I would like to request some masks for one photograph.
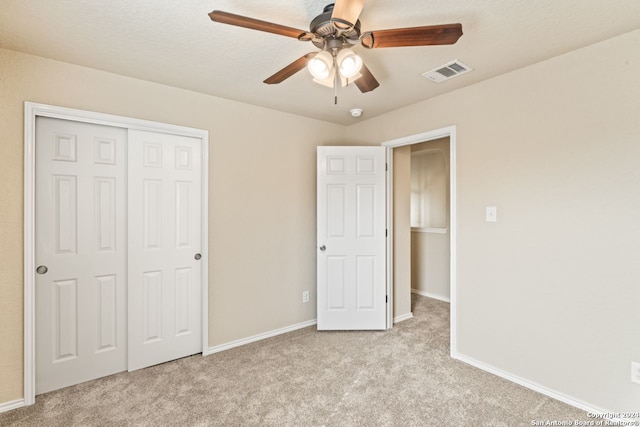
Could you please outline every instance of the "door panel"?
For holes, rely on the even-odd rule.
[[[53,324],[53,334],[56,348],[54,362],[58,362],[70,359],[74,359],[78,357],[78,347],[77,310],[78,306],[77,301],[77,279],[57,281],[54,283],[55,289],[54,315],[55,321]]]
[[[144,333],[143,337],[144,343],[149,343],[160,340],[162,336],[162,293],[163,287],[161,271],[152,271],[143,273],[144,288],[143,301],[143,327]]]
[[[386,329],[386,297],[385,196],[386,192],[385,147],[318,147],[317,229],[318,257],[318,329]]]
[[[96,311],[98,315],[97,319],[98,323],[96,328],[98,347],[98,351],[104,351],[112,349],[116,347],[116,343],[118,318],[116,299],[117,292],[116,283],[116,278],[113,274],[108,276],[96,277],[97,295]]]
[[[42,393],[126,370],[126,158],[126,131],[122,129],[50,118],[36,118],[36,265],[47,266],[48,272],[36,275],[36,394]]]
[[[327,197],[326,201],[327,207],[327,233],[328,237],[337,238],[345,237],[345,225],[346,221],[345,212],[346,185],[327,185]]]
[[[201,252],[202,240],[205,236],[201,236],[201,183],[202,153],[200,139],[157,133],[129,130],[129,219],[130,223],[129,246],[129,371],[202,352],[201,321],[201,263],[206,261],[195,259],[195,255]]]
[[[98,251],[111,251],[115,250],[116,233],[117,219],[116,215],[115,184],[115,178],[96,177],[94,181],[95,185],[94,193],[96,218],[95,219],[95,227],[96,247]]]

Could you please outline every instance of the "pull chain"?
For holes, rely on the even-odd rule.
[[[333,56],[334,56],[333,60],[335,73],[334,74],[334,105],[338,105],[338,91],[339,71],[337,65],[336,56],[335,51]]]
[[[338,103],[338,72],[336,71],[334,78],[334,105],[337,105]]]

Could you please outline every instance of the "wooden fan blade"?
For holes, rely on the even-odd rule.
[[[363,75],[354,82],[360,91],[363,93],[369,92],[377,88],[380,84],[373,75],[364,63],[360,71],[360,73]]]
[[[305,31],[285,26],[238,15],[221,11],[215,10],[208,14],[212,21],[266,32],[299,39],[301,37],[308,33]]]
[[[353,27],[357,22],[363,8],[366,0],[336,0],[334,6],[331,19],[335,26],[341,29],[347,29]]]
[[[406,46],[418,46],[454,44],[463,35],[461,23],[418,27],[394,29],[376,31],[364,33],[360,39],[363,46],[367,48],[401,47]]]
[[[265,80],[264,79],[264,83],[269,84],[278,84],[305,68],[309,60],[314,57],[317,53],[309,53],[304,56],[298,59],[274,74]]]

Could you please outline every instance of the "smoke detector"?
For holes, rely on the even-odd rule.
[[[437,83],[441,83],[442,82],[474,70],[468,66],[457,60],[454,60],[442,66],[436,68],[427,72],[423,73],[422,76],[427,78]]]
[[[357,118],[361,116],[363,112],[363,110],[359,108],[354,108],[350,110],[350,114],[353,115],[351,116]]]

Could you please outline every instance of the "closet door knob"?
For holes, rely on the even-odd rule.
[[[326,251],[326,247],[327,246],[323,245],[318,248],[322,251]]]
[[[41,265],[37,267],[36,270],[37,273],[42,275],[47,273],[48,271],[48,267],[44,265]]]
[[[195,260],[199,260],[201,259],[201,255],[200,253],[196,253],[194,257]]]

